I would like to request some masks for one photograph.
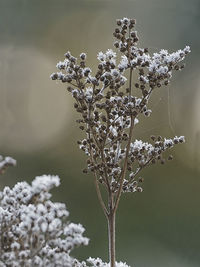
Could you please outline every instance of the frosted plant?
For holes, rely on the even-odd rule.
[[[134,140],[134,129],[137,125],[140,116],[150,116],[149,100],[153,92],[161,87],[169,84],[173,71],[178,71],[183,69],[184,65],[180,63],[184,60],[186,55],[190,52],[190,47],[188,46],[181,50],[171,53],[163,49],[157,53],[150,54],[147,48],[139,48],[137,45],[139,39],[136,31],[134,30],[136,21],[133,19],[124,18],[117,21],[117,26],[113,34],[115,39],[114,44],[116,51],[109,49],[105,52],[101,52],[97,54],[98,64],[98,69],[94,74],[90,68],[86,66],[86,53],[81,53],[79,58],[75,58],[69,51],[65,55],[65,59],[57,64],[58,72],[51,75],[51,80],[59,80],[63,83],[68,84],[67,89],[71,94],[75,101],[74,108],[80,114],[80,118],[76,122],[80,124],[79,128],[85,132],[85,138],[78,141],[80,149],[84,151],[87,157],[87,166],[83,171],[84,173],[93,172],[98,197],[103,210],[108,222],[109,250],[110,266],[113,267],[117,266],[115,262],[115,219],[120,199],[122,193],[131,192],[142,192],[142,183],[143,179],[139,176],[143,169],[155,163],[159,163],[163,164],[165,161],[164,152],[171,149],[175,145],[185,141],[183,136],[176,136],[170,139],[152,136],[149,142],[145,142],[141,140]],[[107,192],[107,199],[103,199],[102,190]],[[172,156],[167,157],[171,160]],[[137,97],[139,92],[141,96]]]
[[[8,166],[15,166],[16,164],[16,160],[8,156],[4,158],[2,158],[4,157],[0,155],[0,174],[3,174]]]
[[[74,260],[74,264],[73,267],[109,267],[110,265],[109,263],[105,263],[99,258],[95,259],[90,257],[87,261],[88,262],[81,262],[81,263],[76,260]],[[120,262],[116,262],[116,267],[131,267],[129,266],[125,263]]]
[[[30,186],[27,182],[18,182],[13,188],[5,187],[1,193],[0,191],[0,266],[6,266],[19,267],[23,266],[27,267],[36,266],[40,267],[47,266],[52,267],[59,266],[72,267],[74,263],[74,259],[70,255],[71,251],[76,247],[88,244],[88,238],[83,237],[84,227],[80,224],[76,224],[67,222],[67,217],[70,215],[66,208],[65,204],[53,202],[50,200],[51,196],[49,190],[60,185],[60,181],[58,176],[43,175],[35,178]]]

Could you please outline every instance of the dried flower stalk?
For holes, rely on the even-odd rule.
[[[122,54],[118,62],[117,59],[117,53],[109,48],[105,53],[100,52],[97,57],[99,61],[97,73],[93,74],[90,68],[86,66],[86,54],[82,52],[79,59],[73,57],[69,51],[65,55],[65,60],[57,64],[58,72],[51,75],[51,80],[59,80],[63,83],[68,83],[67,89],[75,100],[74,108],[80,114],[80,118],[76,122],[80,124],[79,128],[85,132],[85,139],[78,141],[80,147],[88,157],[87,162],[87,167],[82,171],[86,173],[89,171],[93,173],[97,193],[100,203],[108,222],[110,267],[115,267],[116,258],[115,251],[115,222],[116,214],[122,192],[142,192],[141,185],[144,179],[139,176],[141,171],[148,166],[157,162],[164,163],[164,152],[177,144],[185,142],[184,136],[176,137],[169,139],[159,137],[151,136],[151,143],[144,142],[140,140],[133,140],[134,129],[139,121],[138,117],[142,115],[149,117],[151,115],[151,111],[148,107],[149,100],[154,90],[169,84],[173,71],[183,70],[184,65],[179,64],[190,51],[190,47],[186,46],[183,50],[171,53],[163,49],[158,53],[150,55],[147,48],[143,49],[137,47],[138,39],[137,33],[134,29],[137,22],[133,19],[124,18],[117,21],[117,26],[113,34],[115,39],[114,45],[117,51]],[[101,190],[107,191],[107,199],[103,199]],[[136,91],[141,92],[141,97],[134,96]],[[133,82],[133,73],[137,74],[137,80]],[[169,156],[170,161],[173,156]]]

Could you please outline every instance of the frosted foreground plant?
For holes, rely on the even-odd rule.
[[[66,209],[65,204],[52,202],[49,190],[60,185],[60,181],[58,176],[43,175],[35,178],[30,186],[27,182],[17,183],[13,188],[5,187],[0,194],[0,267],[8,266],[15,267],[19,267],[23,266],[27,267],[36,266],[40,267],[47,266],[51,267],[60,266],[70,267],[75,266],[77,261],[70,256],[71,251],[76,247],[80,245],[88,245],[88,238],[82,236],[84,229],[82,225],[78,224],[70,223],[66,221],[69,213]]]
[[[187,46],[182,50],[172,53],[162,49],[159,53],[154,53],[150,55],[147,48],[143,49],[137,46],[138,40],[137,32],[134,29],[136,21],[132,19],[125,18],[117,21],[117,26],[114,32],[115,41],[114,45],[117,51],[121,53],[121,58],[117,58],[118,54],[109,48],[105,53],[100,52],[97,57],[99,62],[97,72],[93,74],[90,68],[86,66],[86,53],[81,53],[79,59],[75,58],[68,51],[65,55],[65,60],[57,64],[58,72],[51,75],[51,80],[59,80],[63,83],[68,83],[67,89],[75,100],[74,108],[80,115],[80,119],[76,120],[80,124],[79,128],[85,132],[85,139],[78,141],[78,143],[87,156],[87,168],[83,170],[85,174],[90,170],[94,175],[95,184],[98,197],[108,223],[110,267],[115,267],[115,219],[117,210],[122,192],[142,192],[141,184],[143,180],[139,175],[144,168],[158,162],[165,163],[164,152],[176,145],[185,141],[183,136],[168,139],[160,137],[151,136],[151,143],[140,141],[142,140],[133,140],[134,129],[139,121],[138,117],[142,115],[149,117],[152,111],[148,108],[149,100],[154,90],[158,90],[162,86],[168,86],[174,70],[180,70],[185,66],[179,64],[190,51],[190,47]],[[102,190],[107,191],[107,199],[103,199]],[[135,97],[136,93],[140,92],[141,97]],[[108,266],[101,263],[93,266]],[[134,76],[134,72],[137,78],[133,82]],[[167,157],[171,160],[172,156]]]
[[[109,263],[105,263],[99,258],[95,259],[90,257],[87,261],[88,262],[81,262],[81,263],[76,260],[74,260],[74,266],[72,267],[109,267],[110,265]],[[116,267],[131,267],[129,266],[125,263],[120,262],[116,262]]]
[[[58,266],[73,267],[108,267],[108,263],[103,263],[101,259],[96,259],[90,258],[86,261],[80,262],[70,255],[73,249],[81,245],[88,245],[89,239],[82,236],[85,230],[81,224],[70,223],[66,220],[70,213],[66,209],[65,204],[52,202],[50,199],[52,195],[48,192],[54,187],[60,186],[60,180],[58,176],[43,175],[35,178],[30,186],[27,182],[18,182],[13,188],[5,187],[0,193],[0,267],[8,266],[13,267],[31,267],[35,266],[42,267],[47,266],[54,267]],[[4,171],[6,167],[16,165],[16,160],[10,157],[4,157],[0,156],[0,175]],[[130,267],[120,262],[115,266],[120,267]]]

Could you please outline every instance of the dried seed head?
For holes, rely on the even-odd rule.
[[[76,101],[74,107],[81,117],[78,123],[81,123],[80,128],[86,135],[85,139],[79,144],[81,149],[85,152],[88,158],[87,163],[88,169],[95,173],[99,180],[104,185],[106,184],[102,177],[106,174],[108,178],[106,189],[110,187],[114,194],[120,188],[119,179],[126,159],[127,165],[127,170],[134,174],[129,176],[130,181],[124,181],[123,186],[124,192],[133,192],[143,190],[137,185],[144,180],[133,173],[135,168],[142,169],[154,163],[164,163],[163,155],[165,151],[177,144],[184,142],[184,137],[177,137],[170,139],[160,137],[150,136],[153,144],[136,140],[131,144],[129,135],[131,127],[137,125],[139,115],[148,116],[152,113],[148,106],[151,95],[154,89],[167,85],[170,81],[173,71],[183,69],[179,64],[190,51],[189,47],[171,54],[167,50],[163,50],[150,56],[148,48],[140,48],[137,46],[138,38],[137,31],[134,30],[136,20],[124,18],[117,21],[117,26],[114,31],[113,35],[115,39],[114,45],[117,51],[123,54],[118,60],[117,53],[110,49],[105,52],[100,52],[97,57],[99,61],[97,71],[93,74],[92,70],[86,66],[86,54],[81,53],[79,59],[75,59],[68,51],[65,55],[66,59],[62,62],[57,63],[57,67],[60,72],[51,74],[51,79],[70,84],[68,90]],[[131,79],[130,73],[135,73],[136,77]],[[139,89],[134,91],[134,86]],[[137,97],[133,96],[136,91]],[[168,160],[172,159],[169,155]],[[134,178],[139,181],[133,181]]]

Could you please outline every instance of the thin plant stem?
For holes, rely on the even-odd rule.
[[[114,267],[116,266],[115,261],[116,263],[116,258],[115,241],[115,215],[116,215],[114,211],[112,210],[109,215],[108,218],[108,225],[109,241],[109,253],[110,263],[110,267]]]
[[[108,217],[108,212],[106,208],[105,204],[103,200],[101,192],[98,184],[97,177],[95,177],[95,185],[98,198],[101,206],[104,212],[104,214],[106,217],[107,219]]]

